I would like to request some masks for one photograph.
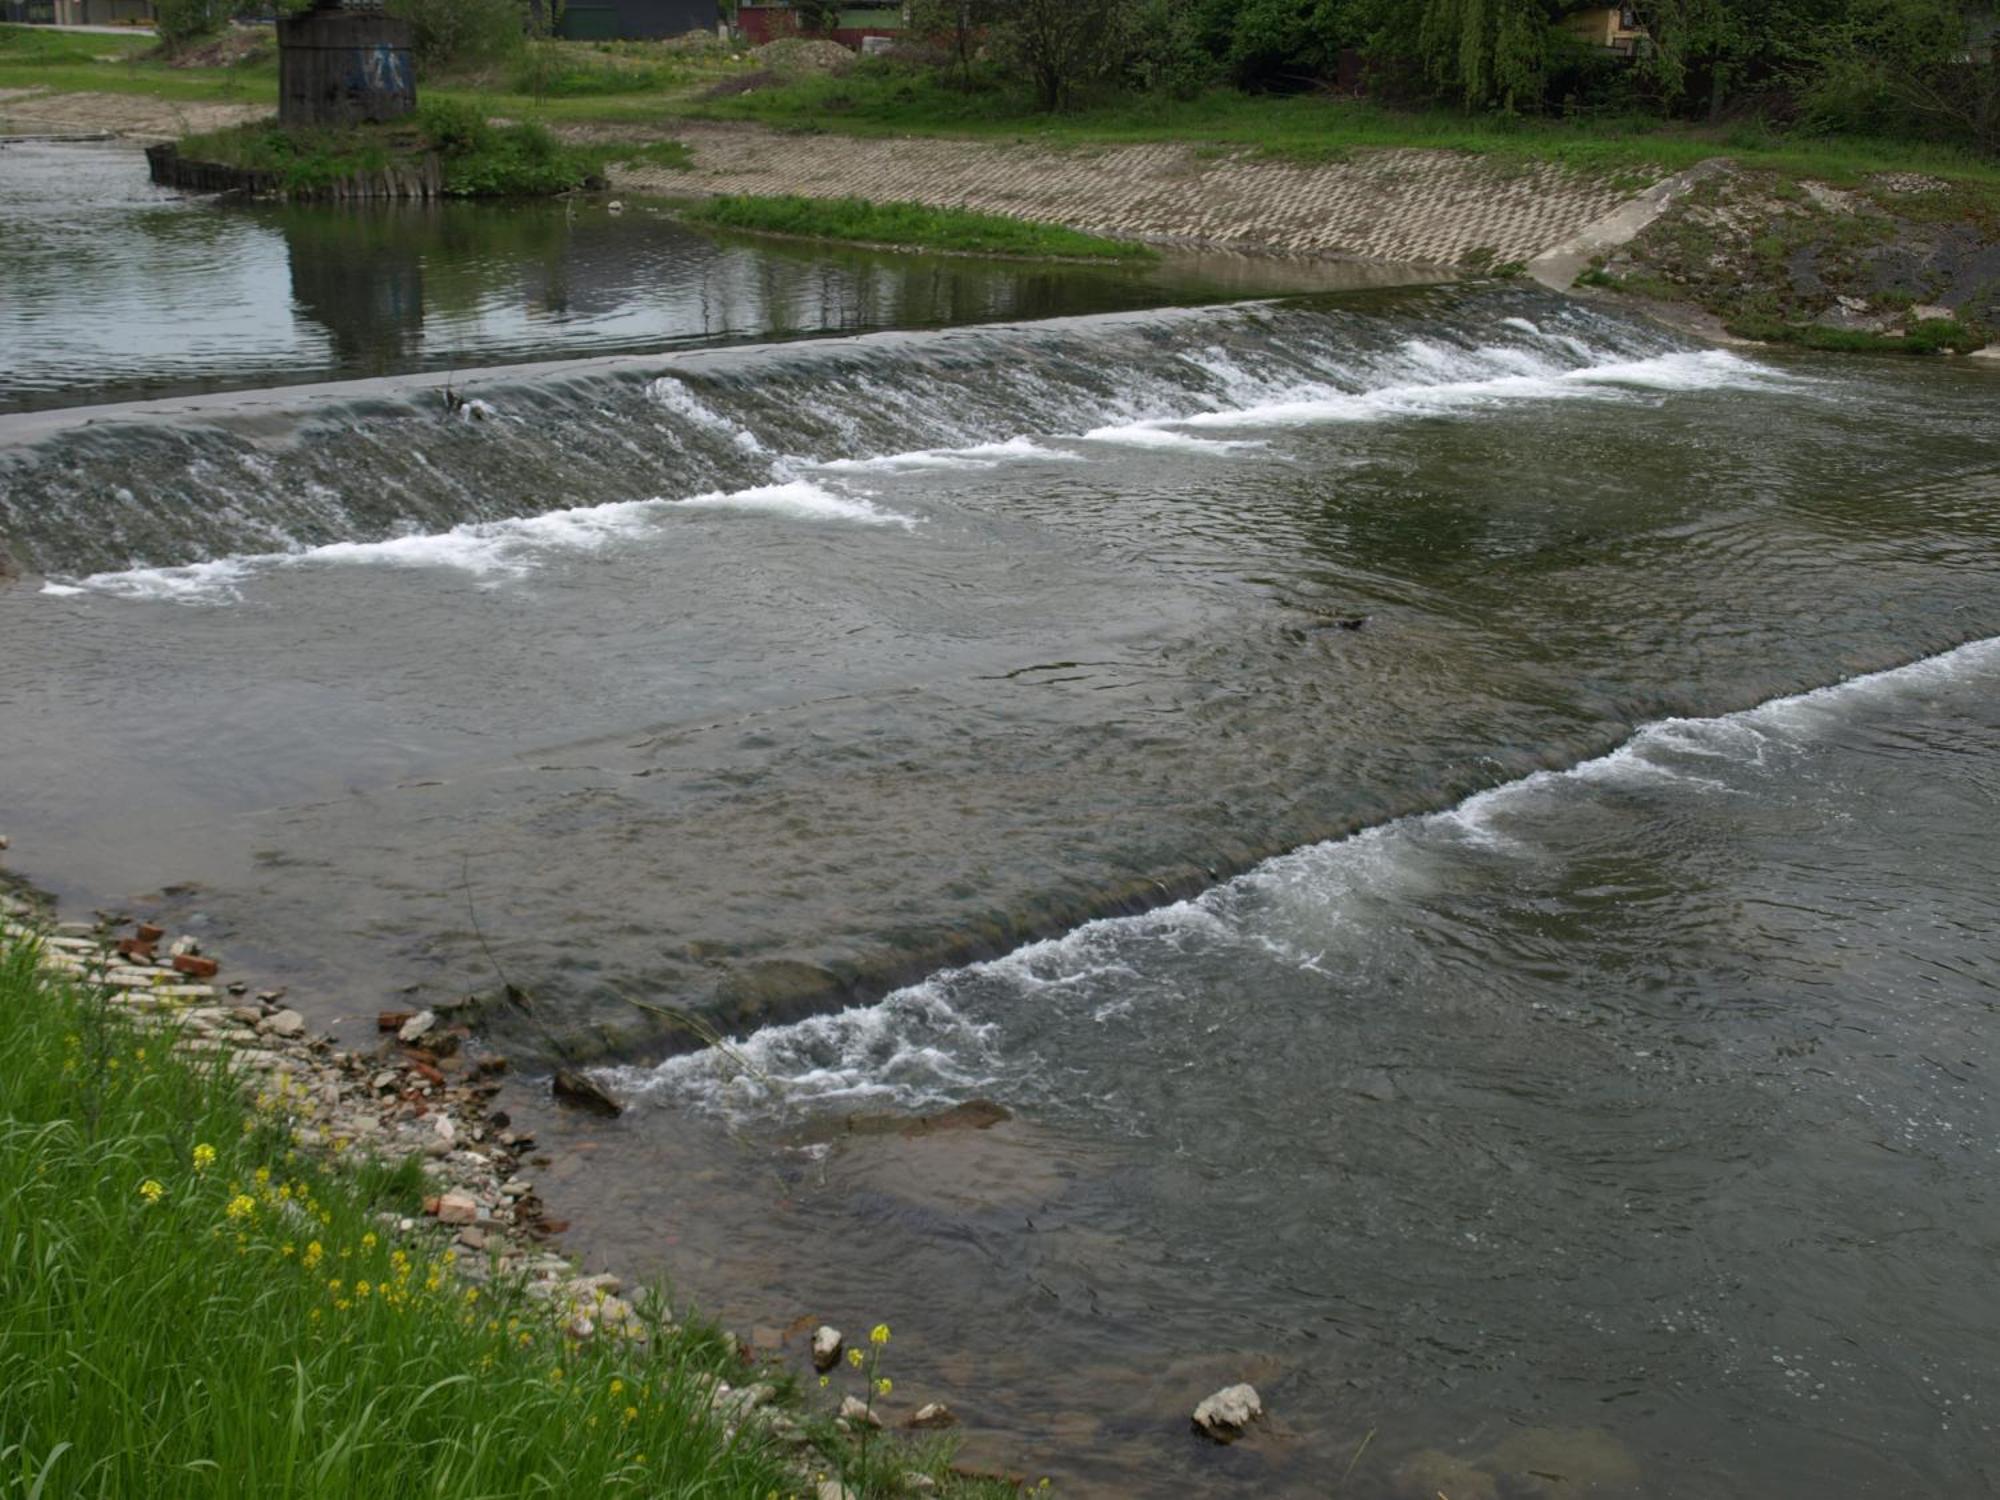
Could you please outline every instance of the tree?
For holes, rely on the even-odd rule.
[[[1070,103],[1079,87],[1114,71],[1122,62],[1124,36],[1129,14],[1129,0],[996,0],[993,35],[996,47],[1026,73],[1035,87],[1037,102],[1044,111],[1053,112]]]
[[[996,7],[993,0],[910,0],[910,32],[926,41],[941,41],[950,52],[963,88],[970,89],[972,60],[980,45],[981,34],[992,18]]]

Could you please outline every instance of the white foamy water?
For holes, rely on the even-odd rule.
[[[1027,436],[1018,436],[1006,440],[963,447],[927,449],[867,458],[830,460],[821,462],[798,461],[818,470],[834,473],[896,472],[932,470],[991,469],[1004,462],[1021,460],[1076,461],[1079,455],[1045,447]]]
[[[1005,1088],[1010,1061],[1000,1050],[996,1025],[964,1010],[966,990],[999,980],[1020,1004],[1059,1003],[1062,993],[1129,979],[1126,995],[1092,1010],[1091,1020],[1111,1024],[1141,1003],[1160,952],[1242,944],[1306,968],[1317,961],[1287,930],[1341,922],[1361,895],[1394,900],[1399,888],[1428,879],[1419,851],[1455,842],[1503,850],[1516,822],[1561,815],[1560,800],[1581,787],[1676,782],[1699,794],[1732,791],[1728,783],[1687,765],[1688,761],[1758,766],[1776,746],[1804,744],[1854,711],[2000,674],[2000,638],[1988,638],[1907,664],[1710,718],[1671,718],[1643,726],[1618,748],[1566,769],[1539,772],[1475,794],[1440,812],[1408,817],[1277,856],[1197,896],[1138,915],[1098,920],[983,963],[942,972],[868,1005],[756,1032],[728,1049],[677,1056],[655,1066],[609,1069],[606,1080],[627,1098],[739,1117],[795,1113],[859,1102],[918,1111]]]
[[[523,576],[552,555],[586,553],[652,533],[676,510],[741,510],[806,521],[913,527],[915,519],[878,506],[866,497],[839,494],[803,479],[734,491],[716,491],[676,500],[660,498],[563,509],[524,518],[463,524],[441,533],[415,534],[371,542],[341,542],[291,551],[248,555],[170,568],[137,568],[45,583],[42,592],[63,597],[91,593],[131,599],[189,603],[221,603],[237,597],[243,584],[256,573],[297,567],[362,566],[450,570],[494,580]]]

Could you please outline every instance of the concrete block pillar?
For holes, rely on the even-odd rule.
[[[398,119],[415,109],[416,98],[409,23],[371,10],[318,9],[278,22],[280,119],[284,125],[341,126]]]

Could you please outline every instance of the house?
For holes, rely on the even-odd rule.
[[[52,19],[58,25],[130,25],[151,26],[154,21],[154,11],[150,0],[53,0]]]
[[[581,40],[639,39],[671,37],[699,30],[715,33],[720,21],[717,0],[568,0],[561,8],[555,31],[558,36]]]
[[[1629,56],[1637,54],[1650,39],[1640,22],[1634,5],[1590,5],[1563,18],[1563,28],[1586,44]]]

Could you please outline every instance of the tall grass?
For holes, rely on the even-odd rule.
[[[252,1102],[216,1067],[185,1059],[92,999],[36,974],[30,950],[0,948],[0,1496],[212,1497],[764,1496],[789,1489],[776,1455],[749,1437],[730,1442],[707,1415],[705,1375],[739,1372],[733,1343],[709,1331],[656,1327],[649,1343],[569,1342],[517,1288],[461,1285],[448,1252],[429,1239],[401,1243],[380,1214],[410,1193],[410,1169],[385,1163],[364,1174],[323,1166],[293,1148],[281,1101]]]

